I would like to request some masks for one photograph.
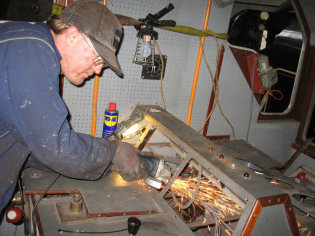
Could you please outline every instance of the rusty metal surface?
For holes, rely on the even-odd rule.
[[[223,141],[219,141],[215,143],[218,145],[223,146],[232,150],[236,152],[235,157],[236,158],[244,161],[243,164],[249,166],[250,168],[257,169],[261,174],[268,182],[271,182],[275,185],[285,193],[287,193],[290,197],[293,205],[307,214],[315,218],[315,192],[308,188],[302,183],[298,183],[291,179],[286,176],[279,171],[272,169],[276,166],[280,166],[280,163],[275,160],[271,157],[242,140],[235,140],[229,142]],[[302,201],[298,196],[302,196],[306,197],[307,201]]]
[[[113,173],[97,181],[88,181],[76,180],[60,177],[49,191],[57,193],[80,193],[88,211],[88,216],[94,219],[90,222],[66,224],[61,224],[56,207],[56,202],[65,200],[64,196],[57,196],[43,199],[39,206],[39,221],[44,229],[54,232],[61,226],[65,230],[89,231],[93,230],[97,232],[120,229],[126,226],[126,221],[131,214],[137,215],[144,223],[138,235],[193,235],[192,231],[167,203],[166,197],[171,185],[179,175],[188,163],[192,166],[201,171],[202,175],[211,181],[216,187],[233,200],[242,208],[240,218],[233,220],[233,226],[218,217],[213,210],[202,201],[201,205],[209,212],[215,214],[209,214],[209,222],[196,222],[189,226],[193,227],[215,223],[215,229],[222,225],[228,229],[232,235],[240,235],[245,227],[258,199],[269,199],[274,196],[280,196],[284,194],[293,205],[313,217],[314,207],[314,193],[303,186],[286,177],[280,172],[272,168],[279,165],[279,163],[242,140],[221,142],[213,142],[207,139],[168,112],[158,106],[149,106],[139,105],[134,109],[138,112],[143,112],[144,117],[150,126],[170,140],[172,148],[179,154],[181,162],[178,166],[173,176],[161,192],[137,182],[125,183],[118,174]],[[272,230],[275,235],[281,235],[281,232],[293,232],[283,207],[284,203],[279,203],[279,206],[267,206],[257,220],[253,222],[251,230],[267,235],[272,235],[265,227]],[[42,172],[33,169],[29,169],[24,172],[25,186],[25,192],[30,194],[44,191],[54,178],[55,174]],[[307,197],[303,203],[298,196]],[[126,232],[117,232],[117,235],[125,235]],[[272,183],[279,181],[279,185]],[[141,136],[139,140],[145,140]],[[68,232],[63,232],[66,236]]]
[[[266,182],[264,178],[258,175],[254,174],[252,170],[241,163],[234,157],[235,153],[232,149],[217,145],[204,137],[181,121],[172,115],[157,106],[139,106],[138,107],[142,108],[145,114],[145,119],[149,121],[161,133],[173,142],[189,156],[198,161],[202,165],[204,169],[210,172],[227,186],[244,201],[247,199],[253,199],[275,195],[278,195],[282,193],[280,190]],[[249,173],[249,178],[244,178],[244,173]],[[213,147],[213,150],[209,151],[209,147]],[[224,158],[220,158],[220,154],[224,156]]]
[[[117,174],[111,173],[111,174],[97,181],[93,181],[77,180],[68,178],[60,177],[52,187],[50,191],[61,192],[73,192],[77,191],[80,192],[90,213],[98,212],[127,211],[143,211],[158,210],[156,206],[152,202],[151,193],[135,182],[127,183]],[[40,170],[32,169],[27,169],[24,173],[24,175],[26,186],[25,192],[45,190],[56,174],[52,173],[47,173]],[[35,172],[37,176],[41,176],[38,178],[30,178]],[[141,205],[136,203],[141,202]]]
[[[77,231],[102,232],[127,228],[127,219],[131,216],[136,215],[142,222],[138,235],[160,235],[164,234],[171,235],[193,235],[189,228],[180,220],[175,217],[175,213],[159,195],[156,191],[148,186],[134,181],[129,183],[125,182],[117,173],[112,173],[107,176],[97,181],[87,181],[71,179],[61,176],[51,188],[51,192],[80,192],[88,213],[88,218],[85,213],[82,216],[72,219],[71,214],[67,214],[66,208],[73,197],[63,194],[54,194],[42,199],[38,206],[38,210],[37,221],[41,223],[42,230],[45,235],[58,235],[58,229]],[[29,168],[24,171],[25,193],[32,193],[43,192],[54,178],[56,174]],[[113,235],[127,235],[126,231],[113,233]],[[63,232],[63,235],[73,235],[73,233]]]
[[[180,149],[185,161],[183,159],[183,164],[187,159],[191,159],[191,165],[197,164],[202,166],[203,176],[207,172],[216,179],[217,187],[222,188],[234,199],[239,202],[243,202],[243,212],[234,230],[233,235],[239,235],[244,227],[256,200],[268,197],[280,195],[287,192],[294,206],[313,216],[313,208],[307,203],[298,202],[294,195],[299,194],[309,196],[314,203],[314,193],[303,186],[299,186],[280,172],[271,168],[281,165],[280,163],[243,141],[220,143],[212,142],[208,140],[179,120],[168,112],[157,106],[143,106],[139,105],[136,109],[142,109],[146,120]],[[277,228],[278,232],[290,231],[289,224],[281,224],[288,221],[286,214],[280,208],[270,211],[259,218],[256,230],[263,232],[266,225],[283,225],[283,228]],[[170,185],[177,176],[183,167],[182,163],[169,183]],[[273,178],[275,178],[284,184],[277,185],[270,183]],[[160,192],[164,196],[170,186],[169,185]]]

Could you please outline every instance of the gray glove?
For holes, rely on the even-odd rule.
[[[140,163],[138,155],[134,146],[130,144],[129,143],[116,141],[117,145],[117,150],[115,154],[112,162],[114,171],[116,171],[121,175],[124,180],[129,181],[135,180],[143,178],[147,176],[147,173],[143,165]]]

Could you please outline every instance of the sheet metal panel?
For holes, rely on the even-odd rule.
[[[103,232],[127,228],[127,219],[131,216],[136,215],[143,222],[137,235],[160,235],[164,234],[171,235],[194,235],[184,222],[179,219],[175,213],[159,195],[156,190],[137,182],[126,182],[116,173],[112,173],[107,176],[97,181],[87,181],[71,179],[61,176],[57,180],[48,193],[57,192],[70,192],[79,191],[85,204],[89,214],[98,215],[109,215],[113,213],[112,217],[97,217],[87,220],[78,221],[62,224],[56,206],[57,202],[69,201],[73,198],[59,194],[55,194],[51,195],[47,198],[42,199],[38,206],[39,216],[36,221],[41,224],[45,235],[57,235],[58,229],[78,231]],[[25,192],[28,197],[32,197],[32,193],[43,192],[55,177],[56,173],[49,173],[30,168],[24,171]],[[114,233],[113,235],[126,235],[126,231]],[[63,232],[63,235],[74,235],[71,233]]]

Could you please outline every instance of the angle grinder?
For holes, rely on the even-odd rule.
[[[140,161],[145,168],[148,173],[148,175],[144,180],[145,183],[155,188],[160,189],[162,185],[162,183],[166,183],[168,182],[172,172],[170,166],[166,165],[164,161],[164,160],[151,154],[151,153],[146,152],[142,152],[138,154]]]

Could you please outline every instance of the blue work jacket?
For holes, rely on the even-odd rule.
[[[72,178],[93,180],[99,178],[108,170],[116,149],[116,144],[107,140],[76,132],[71,129],[67,119],[68,113],[67,109],[59,94],[59,78],[61,57],[55,45],[53,38],[47,25],[43,23],[32,24],[25,22],[9,22],[0,24],[0,202],[0,213],[8,203],[14,191],[19,174],[25,163],[31,155],[33,163],[38,163],[51,170]]]

